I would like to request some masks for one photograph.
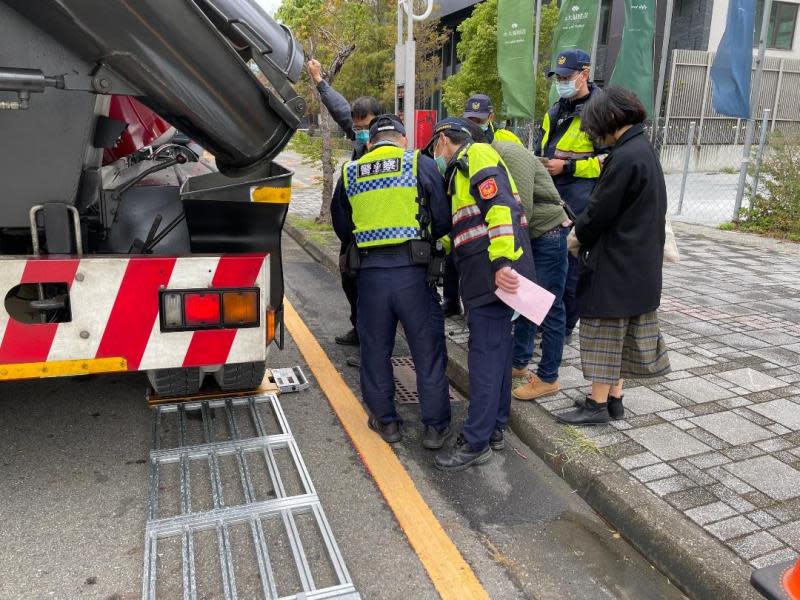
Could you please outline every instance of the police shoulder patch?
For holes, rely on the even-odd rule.
[[[495,178],[491,177],[486,179],[478,186],[478,190],[482,199],[487,200],[494,198],[498,192],[498,187]]]

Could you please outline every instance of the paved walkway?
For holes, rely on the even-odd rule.
[[[609,425],[582,430],[626,471],[753,566],[762,567],[793,558],[800,550],[800,257],[739,245],[734,241],[723,243],[692,236],[678,235],[683,262],[665,267],[660,321],[670,352],[672,374],[643,384],[630,380],[625,393],[626,419]],[[590,391],[581,373],[577,337],[574,344],[566,350],[560,373],[562,392],[540,404],[550,412],[559,412]],[[450,322],[447,328],[457,343],[467,340],[462,323]]]
[[[753,236],[708,230],[708,234],[678,233],[682,263],[665,266],[660,318],[670,353],[672,372],[666,377],[644,383],[628,381],[625,394],[626,419],[606,426],[581,429],[597,447],[620,467],[755,568],[795,558],[800,550],[800,256],[793,247],[782,252],[775,242],[752,243]],[[562,392],[540,404],[552,414],[565,409],[590,390],[580,370],[577,336],[574,345],[566,348],[560,376]],[[302,183],[306,177],[298,171],[292,209],[293,214],[311,217],[319,210],[319,192]],[[446,322],[450,341],[466,349],[467,332],[461,317]],[[291,156],[279,160],[289,165]]]

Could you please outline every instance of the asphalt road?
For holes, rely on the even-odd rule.
[[[135,374],[0,384],[0,598],[76,598],[131,599],[140,597],[148,488],[147,459],[152,439],[151,413],[145,403],[145,378]],[[483,466],[457,475],[440,473],[431,467],[432,453],[421,449],[417,406],[400,407],[407,424],[404,440],[395,450],[422,495],[492,598],[587,598],[680,598],[678,591],[596,515],[561,479],[510,434],[511,447]],[[271,353],[271,367],[303,365],[312,384],[308,391],[281,396],[282,405],[356,587],[365,599],[436,598],[436,593],[423,565],[408,543],[290,338],[284,351]],[[344,365],[352,350],[335,345],[332,338],[346,327],[346,309],[336,276],[324,270],[289,239],[284,240],[287,296],[358,396],[358,371]],[[466,408],[464,401],[453,404],[456,423],[461,423]],[[174,598],[178,588],[164,587],[160,597]],[[396,355],[408,355],[404,343],[398,338]],[[236,582],[251,590],[246,573]]]

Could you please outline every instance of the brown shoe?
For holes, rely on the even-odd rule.
[[[528,401],[555,394],[560,390],[560,385],[558,381],[551,383],[544,382],[534,375],[532,375],[528,383],[519,387],[515,388],[512,392],[513,397],[519,400]]]
[[[531,374],[527,366],[519,369],[515,368],[512,368],[512,379],[523,378],[529,378]]]

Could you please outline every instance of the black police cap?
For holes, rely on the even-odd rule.
[[[406,136],[406,131],[402,121],[396,115],[390,114],[384,114],[376,117],[371,121],[369,128],[370,140],[379,134],[390,131],[395,132],[402,136]]]

